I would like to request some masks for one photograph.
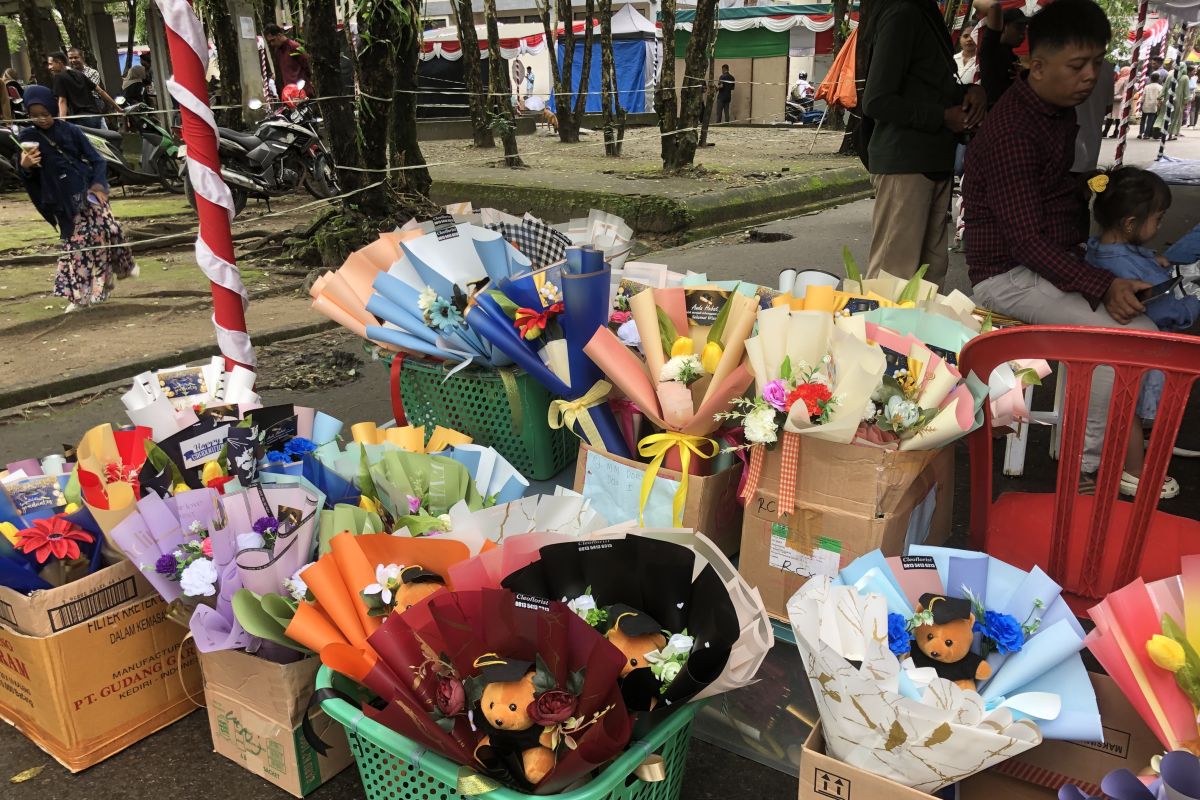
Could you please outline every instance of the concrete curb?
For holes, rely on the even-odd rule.
[[[130,381],[135,375],[148,370],[160,369],[212,357],[220,353],[215,343],[194,347],[170,354],[162,354],[101,369],[91,372],[39,383],[13,386],[0,391],[0,409],[6,409],[92,388],[96,388],[118,381]],[[268,345],[278,341],[298,338],[336,328],[337,324],[330,320],[322,321],[298,327],[277,329],[253,334],[253,341],[256,346]]]
[[[861,166],[853,165],[804,173],[758,185],[740,187],[677,198],[643,194],[512,185],[500,183],[482,183],[436,179],[432,189],[433,200],[441,204],[469,199],[478,207],[493,207],[513,213],[529,212],[552,221],[564,221],[575,216],[585,216],[592,207],[622,216],[638,234],[681,234],[693,239],[700,230],[706,233],[743,227],[747,224],[864,196],[870,189],[869,175]]]

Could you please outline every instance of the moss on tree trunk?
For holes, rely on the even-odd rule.
[[[518,152],[512,97],[512,90],[508,71],[500,51],[500,39],[496,13],[495,0],[485,0],[485,16],[487,24],[489,52],[489,103],[491,110],[490,123],[494,131],[500,135],[504,148],[506,165],[513,169],[524,166]]]
[[[664,159],[664,166],[670,172],[693,164],[699,138],[698,131],[704,106],[704,76],[708,68],[710,45],[714,32],[717,0],[698,0],[685,58],[685,72],[681,98],[681,108],[671,159]]]
[[[481,59],[471,0],[451,0],[450,4],[458,31],[458,36],[463,54],[462,58],[464,81],[472,124],[474,145],[478,148],[491,148],[495,146],[493,133],[488,123],[487,106],[481,75]]]

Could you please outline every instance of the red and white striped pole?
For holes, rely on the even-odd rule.
[[[168,91],[181,108],[183,138],[186,146],[189,179],[194,190],[199,221],[199,232],[196,244],[196,261],[210,281],[214,306],[213,321],[218,345],[229,369],[237,364],[253,370],[256,361],[245,320],[248,296],[236,264],[230,223],[234,213],[233,197],[220,175],[217,126],[211,109],[205,77],[208,63],[208,43],[201,23],[187,0],[156,0],[164,20],[174,75],[167,81]]]
[[[1122,166],[1126,148],[1132,108],[1134,96],[1140,82],[1140,61],[1142,49],[1142,43],[1148,11],[1148,0],[1141,0],[1138,7],[1138,14],[1135,35],[1135,43],[1132,56],[1132,62],[1126,87],[1118,138],[1114,158],[1114,166]]]

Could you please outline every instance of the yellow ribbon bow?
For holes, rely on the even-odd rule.
[[[673,527],[682,527],[683,513],[687,495],[690,462],[693,454],[703,459],[715,458],[719,448],[718,443],[714,439],[671,431],[662,433],[648,436],[639,441],[638,449],[641,456],[651,458],[644,474],[640,492],[639,511],[639,525],[644,526],[644,510],[653,488],[653,484],[665,455],[673,448],[678,448],[680,456],[680,483],[673,500]],[[703,448],[707,444],[712,451],[706,455]]]
[[[551,402],[548,409],[548,424],[553,429],[559,429],[565,425],[572,430],[578,425],[583,434],[582,438],[595,449],[606,452],[600,432],[588,412],[589,409],[605,401],[612,388],[610,383],[602,380],[596,382],[584,395],[574,400],[556,399]]]

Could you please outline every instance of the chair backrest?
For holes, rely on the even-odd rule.
[[[1200,375],[1200,336],[1119,329],[1064,326],[1022,326],[985,334],[967,342],[960,355],[960,370],[985,378],[998,365],[1017,358],[1045,359],[1066,365],[1060,425],[1060,447],[1049,563],[1042,567],[1057,581],[1067,574],[1068,543],[1075,509],[1092,374],[1097,366],[1108,365],[1115,373],[1099,473],[1077,591],[1097,597],[1104,592],[1097,587],[1105,545],[1122,544],[1116,586],[1122,586],[1135,579],[1148,528],[1157,503],[1191,387]],[[1123,536],[1108,536],[1142,376],[1151,368],[1163,371],[1165,383],[1129,524]],[[969,437],[971,476],[971,537],[974,547],[983,548],[992,501],[992,437],[989,408],[986,423]]]

